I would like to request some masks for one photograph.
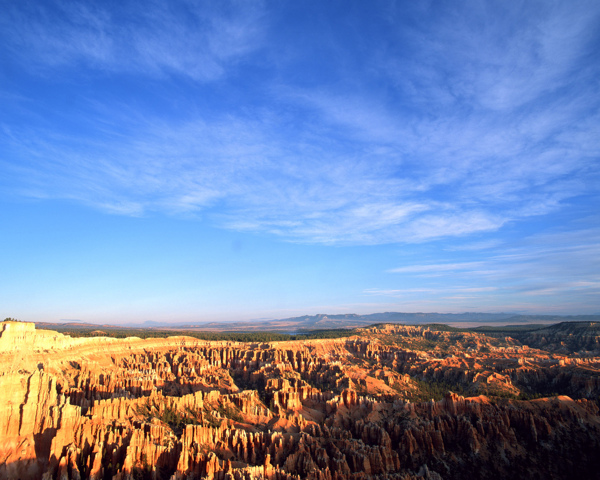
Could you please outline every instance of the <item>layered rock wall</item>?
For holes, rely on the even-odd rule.
[[[447,354],[445,358],[392,343],[399,330],[391,329],[388,345],[370,337],[299,342],[263,343],[206,342],[186,337],[163,339],[76,339],[54,332],[36,331],[31,324],[8,322],[0,326],[0,406],[0,478],[43,479],[272,479],[342,480],[346,479],[573,478],[591,478],[600,468],[600,423],[597,401],[585,398],[585,392],[595,393],[598,387],[593,362],[557,362],[551,365],[519,362],[523,348],[492,352],[485,356]],[[437,378],[470,388],[495,388],[507,395],[525,382],[540,383],[560,378],[574,391],[583,392],[577,401],[565,396],[526,401],[489,396],[464,397],[451,392],[436,401],[409,401],[422,393],[424,382]],[[402,333],[419,340],[438,334],[412,326]],[[487,346],[483,337],[466,335],[461,341]],[[443,333],[437,342],[459,341]]]

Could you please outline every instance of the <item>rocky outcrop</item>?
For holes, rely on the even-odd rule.
[[[416,327],[390,330],[385,344],[367,335],[349,339],[270,343],[206,342],[181,336],[164,339],[74,339],[55,332],[38,332],[29,324],[9,322],[0,326],[0,478],[43,479],[276,479],[342,480],[347,479],[592,478],[600,467],[600,419],[598,415],[596,362],[572,362],[570,357],[555,358],[547,352],[526,351],[529,360],[523,361],[524,348],[489,342],[481,335],[454,336]],[[466,396],[450,392],[435,400],[422,398],[434,393],[431,382],[456,385],[476,393],[492,391],[515,396],[527,382],[533,390],[549,382],[558,390],[569,388],[577,393],[576,400],[564,395],[528,401],[481,395]],[[405,348],[394,341],[402,333],[404,338],[439,342],[434,352]],[[453,341],[475,344],[476,350],[440,354],[442,344]]]

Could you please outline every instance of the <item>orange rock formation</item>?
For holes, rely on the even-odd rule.
[[[480,334],[439,332],[417,327],[386,327],[366,330],[362,336],[345,339],[253,344],[228,342],[207,342],[188,337],[152,339],[71,338],[56,332],[35,330],[33,323],[3,322],[0,326],[0,478],[13,479],[244,479],[338,479],[590,478],[600,470],[600,420],[597,401],[599,390],[596,356],[578,362],[576,357],[528,348],[512,340],[497,341]],[[549,385],[572,395],[526,401],[513,399],[529,385]],[[437,401],[425,398],[437,384],[455,386],[474,395],[465,397],[449,391]]]

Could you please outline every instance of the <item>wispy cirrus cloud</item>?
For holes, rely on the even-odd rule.
[[[68,67],[89,79],[99,72],[110,80],[134,74],[142,86],[152,83],[152,92],[170,91],[161,101],[176,105],[159,111],[125,97],[107,101],[79,92],[85,100],[73,117],[54,112],[48,121],[40,109],[34,127],[4,124],[4,167],[11,179],[5,188],[41,197],[66,198],[119,214],[195,214],[227,229],[268,232],[295,242],[366,245],[428,241],[444,237],[469,237],[498,231],[534,216],[555,214],[583,194],[596,198],[600,175],[597,159],[600,152],[597,82],[589,81],[598,71],[598,62],[592,62],[598,7],[577,3],[574,7],[488,4],[387,11],[387,23],[377,24],[377,34],[365,38],[318,28],[309,41],[315,49],[303,48],[276,26],[273,10],[262,4],[151,3],[132,20],[133,3],[107,7],[81,3],[10,6],[0,32],[11,61],[63,76]],[[315,55],[321,63],[307,77],[289,65],[310,65]],[[372,26],[368,17],[350,18],[340,26]],[[171,73],[194,83],[189,90],[170,78]],[[232,79],[237,72],[239,84],[254,78],[252,89],[244,90]],[[206,90],[206,84],[222,81],[221,90]],[[212,107],[210,97],[218,92],[220,100]],[[69,122],[78,125],[70,130],[58,126]],[[174,114],[184,104],[185,115]],[[291,47],[280,54],[279,45]]]
[[[407,298],[413,297],[417,294],[433,294],[438,295],[478,293],[485,292],[493,292],[498,290],[498,287],[466,287],[456,286],[449,288],[416,288],[394,289],[366,289],[363,293],[367,295],[380,296],[387,296],[400,298],[409,297]],[[477,297],[469,297],[473,299]]]
[[[507,245],[490,246],[482,250],[468,250],[470,261],[448,261],[444,263],[416,263],[390,269],[387,284],[400,284],[404,287],[384,287],[366,289],[363,293],[370,296],[387,297],[414,301],[415,298],[429,300],[432,304],[447,305],[449,301],[458,309],[470,307],[495,305],[503,309],[513,305],[517,311],[540,311],[541,305],[546,305],[546,309],[567,313],[575,311],[590,313],[599,312],[600,284],[600,231],[596,228],[572,229],[533,235]],[[463,257],[463,250],[456,250],[444,255],[447,261]]]
[[[412,265],[390,269],[388,272],[393,273],[428,273],[451,272],[470,270],[480,267],[484,264],[481,262],[462,262],[460,263],[428,264]]]
[[[11,5],[4,12],[0,36],[13,57],[27,63],[26,67],[35,70],[63,67],[83,66],[108,73],[141,73],[154,76],[176,74],[201,81],[215,80],[223,76],[226,69],[242,57],[258,48],[262,42],[262,8],[259,3],[223,2],[218,3],[177,1],[167,4],[155,1],[146,2],[142,11],[136,2],[125,1],[118,4],[92,4],[81,2],[57,2]]]
[[[140,215],[161,211],[176,214],[203,214],[219,225],[236,230],[265,231],[296,241],[332,244],[375,244],[422,240],[449,235],[459,235],[498,228],[497,220],[481,212],[463,212],[450,205],[425,197],[411,196],[410,178],[391,178],[385,165],[376,168],[362,157],[340,162],[339,154],[328,151],[327,146],[317,142],[308,147],[302,142],[291,144],[276,130],[272,116],[250,119],[231,116],[211,121],[197,120],[175,126],[155,119],[124,119],[121,113],[115,123],[106,112],[96,112],[98,118],[90,123],[103,125],[103,136],[90,139],[58,135],[47,125],[44,130],[12,129],[4,136],[13,156],[21,157],[21,162],[6,164],[6,170],[15,178],[27,178],[27,195],[64,198],[83,202],[113,213]],[[23,185],[16,179],[11,185]]]
[[[396,51],[392,42],[384,49],[372,46],[377,55],[365,56],[366,73],[358,78],[349,70],[345,90],[338,87],[283,91],[284,97],[320,114],[318,127],[339,136],[344,132],[362,146],[376,144],[385,149],[385,157],[374,160],[375,168],[388,169],[400,178],[413,180],[413,186],[403,192],[405,198],[429,197],[453,206],[455,213],[431,217],[425,214],[411,226],[420,238],[436,238],[431,233],[443,231],[456,235],[463,232],[493,231],[512,221],[559,211],[569,199],[593,190],[599,179],[597,159],[600,145],[590,126],[600,120],[590,107],[589,99],[598,97],[598,85],[588,80],[599,64],[588,60],[593,55],[598,11],[593,7],[588,16],[579,14],[591,4],[577,4],[575,11],[560,5],[547,6],[535,14],[531,6],[501,6],[495,3],[483,8],[480,4],[469,9],[438,13],[437,20],[428,24],[424,34],[404,25],[401,16],[391,18],[399,37],[398,46],[409,42],[414,48],[407,53]],[[372,83],[388,79],[387,90],[374,89]],[[482,19],[496,18],[492,25]]]

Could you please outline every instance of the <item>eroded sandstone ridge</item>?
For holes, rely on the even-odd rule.
[[[0,479],[278,479],[361,479],[596,478],[600,470],[599,351],[557,352],[530,347],[509,337],[498,339],[475,333],[439,331],[431,328],[386,325],[364,329],[359,336],[344,339],[262,343],[208,342],[186,337],[151,339],[71,338],[56,332],[35,330],[33,323],[2,322],[0,330]],[[585,343],[597,349],[597,338]]]

